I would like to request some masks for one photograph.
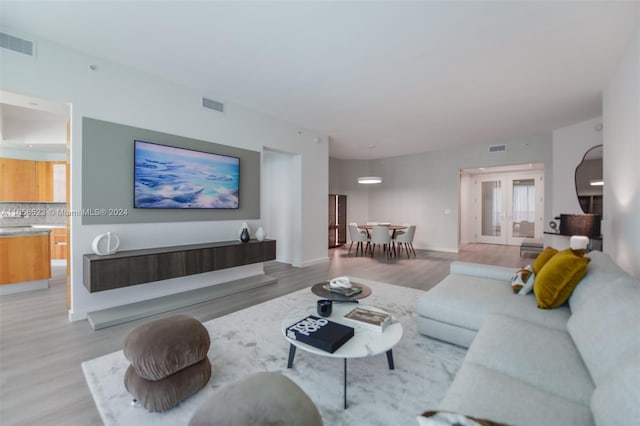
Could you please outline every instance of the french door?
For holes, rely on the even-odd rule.
[[[475,177],[476,233],[476,242],[499,244],[518,245],[526,238],[542,238],[544,209],[543,171],[502,175],[482,175]]]

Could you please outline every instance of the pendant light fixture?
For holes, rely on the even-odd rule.
[[[370,176],[366,177],[359,177],[358,179],[358,183],[361,184],[377,184],[382,182],[382,178],[380,177],[373,176]]]

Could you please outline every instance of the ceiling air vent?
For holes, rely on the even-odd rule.
[[[506,151],[506,145],[494,145],[489,147],[489,152],[492,153],[497,152]]]
[[[19,38],[3,32],[0,32],[0,47],[14,51],[23,54],[30,56],[34,56],[34,42],[25,39]]]
[[[211,99],[203,97],[202,100],[202,106],[216,111],[223,112],[224,112],[224,105],[221,103]]]

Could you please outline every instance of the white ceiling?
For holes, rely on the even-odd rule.
[[[0,90],[0,155],[4,149],[24,150],[42,153],[66,153],[66,125],[69,118],[69,110],[67,105],[57,103]]]
[[[1,24],[189,86],[218,101],[237,103],[331,137],[330,154],[336,158],[369,159],[444,149],[475,143],[498,143],[572,124],[601,114],[601,94],[623,53],[640,16],[640,2],[552,2],[390,2],[303,2],[140,1],[30,2],[2,0]]]

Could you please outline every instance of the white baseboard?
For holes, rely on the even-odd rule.
[[[297,267],[306,267],[318,264],[327,263],[329,262],[329,256],[321,258],[305,261],[301,263],[292,264],[292,266]]]
[[[452,253],[456,253],[456,255],[459,251],[459,249],[458,248],[444,247],[415,247],[416,250],[420,249],[422,250],[426,250],[443,252]]]
[[[70,322],[85,320],[87,319],[87,313],[85,312],[76,313],[69,309],[68,314],[68,318]]]

